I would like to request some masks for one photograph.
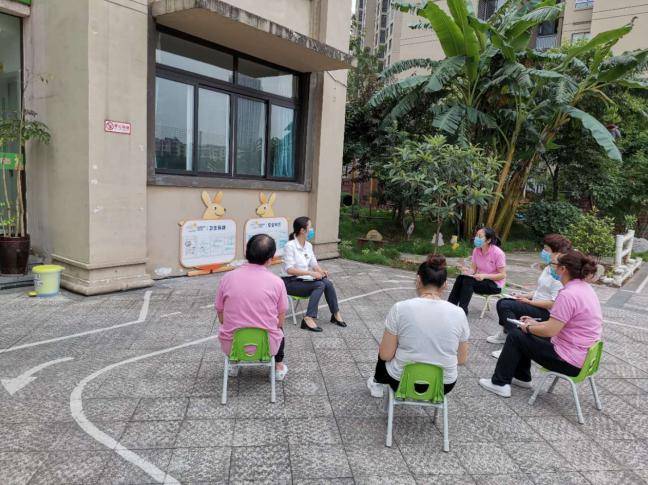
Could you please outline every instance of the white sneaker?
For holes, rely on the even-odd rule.
[[[486,340],[488,343],[495,344],[503,344],[506,340],[506,333],[504,333],[503,329],[500,329],[497,334],[490,336],[487,337]]]
[[[284,369],[280,370],[275,369],[275,380],[278,381],[283,381],[285,378],[288,372],[288,366],[285,364],[283,364],[283,368]]]
[[[512,384],[518,387],[524,388],[527,389],[533,389],[533,385],[532,381],[522,381],[515,378],[512,379]]]
[[[367,381],[367,386],[370,391],[371,396],[375,398],[382,398],[384,391],[384,385],[376,382],[373,376],[370,376]]]
[[[511,386],[507,384],[502,386],[493,384],[491,380],[483,378],[479,380],[479,385],[489,391],[502,397],[509,398],[511,395]]]
[[[228,372],[228,376],[231,377],[237,377],[239,373],[239,367],[237,366],[230,366]]]
[[[499,350],[491,352],[491,356],[497,359],[499,359],[500,355],[501,355],[502,349]]]

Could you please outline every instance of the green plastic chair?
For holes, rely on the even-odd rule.
[[[297,323],[296,314],[300,304],[303,301],[308,301],[310,297],[308,296],[298,296],[288,295],[288,299],[290,304],[292,316],[293,323],[296,327]]]
[[[240,329],[235,332],[229,356],[225,356],[224,370],[223,374],[222,405],[226,404],[227,398],[228,372],[230,368],[249,367],[257,366],[270,367],[271,393],[271,403],[276,403],[275,376],[275,357],[271,355],[270,351],[269,338],[267,330],[254,327]]]
[[[386,386],[388,390],[388,399],[383,402],[388,413],[386,444],[387,448],[392,446],[392,441],[394,406],[399,405],[409,405],[429,407],[435,407],[434,421],[436,422],[437,412],[439,408],[443,410],[443,451],[449,452],[448,415],[447,401],[444,393],[443,376],[443,369],[436,365],[424,363],[410,363],[405,365],[398,389],[394,392],[390,386]],[[416,385],[428,385],[423,392],[416,391]]]
[[[554,378],[547,391],[548,393],[552,392],[559,379],[563,379],[570,383],[577,411],[579,424],[584,424],[584,420],[577,391],[576,385],[587,379],[590,384],[594,398],[596,409],[601,410],[602,406],[593,377],[598,370],[603,349],[603,341],[596,341],[589,349],[581,371],[577,376],[572,377],[553,371],[542,368],[540,369],[547,374],[543,376],[542,380],[529,400],[529,404],[533,405],[538,395],[544,387],[547,380],[551,377]]]

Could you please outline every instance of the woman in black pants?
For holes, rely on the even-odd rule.
[[[493,229],[486,227],[478,230],[475,236],[471,267],[460,266],[462,274],[458,276],[454,284],[448,300],[449,302],[459,306],[463,309],[468,316],[468,307],[473,294],[490,295],[499,294],[504,286],[506,275],[506,258],[504,253],[499,247],[500,242]]]
[[[523,316],[527,316],[545,321],[549,318],[550,311],[559,292],[563,287],[560,281],[554,279],[550,272],[550,262],[555,262],[560,255],[570,250],[572,246],[571,241],[563,236],[556,234],[548,234],[543,240],[543,249],[540,254],[541,261],[547,265],[539,276],[537,288],[534,292],[516,295],[512,298],[504,298],[497,301],[497,310],[500,328],[497,334],[487,337],[488,342],[494,344],[503,344],[506,339],[506,334],[515,325],[508,322],[508,319],[519,319]],[[490,354],[495,358],[499,358],[501,349]]]

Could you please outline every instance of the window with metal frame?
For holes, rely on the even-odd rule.
[[[296,181],[302,173],[300,148],[301,128],[304,75],[244,55],[167,29],[159,29],[157,34],[155,96],[155,173],[199,176]]]
[[[593,8],[594,2],[594,0],[575,0],[575,8],[576,10],[587,9]]]

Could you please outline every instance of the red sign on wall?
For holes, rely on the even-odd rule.
[[[104,127],[105,132],[109,132],[113,133],[131,135],[131,123],[108,120],[105,120]]]

